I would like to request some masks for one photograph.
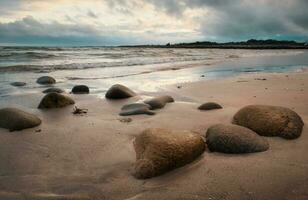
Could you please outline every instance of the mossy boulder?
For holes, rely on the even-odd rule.
[[[114,85],[109,89],[105,95],[106,98],[109,99],[122,99],[129,98],[135,96],[137,94],[130,89],[125,86],[119,84],[115,84],[117,85]]]
[[[234,115],[233,119],[233,123],[242,126],[246,127],[254,131],[260,135],[265,136],[278,136],[287,139],[293,139],[297,138],[301,135],[304,124],[300,116],[295,112],[288,108],[278,106],[260,105],[250,105],[241,109]]]
[[[58,108],[59,108],[74,104],[75,104],[74,100],[71,98],[67,96],[58,93],[52,92],[54,93],[49,93],[44,96],[40,103],[38,107],[40,109]]]
[[[269,147],[268,142],[263,138],[251,130],[247,128],[236,125],[222,124],[217,124],[208,128],[206,135],[206,143],[210,151],[217,152],[237,154],[244,153],[249,153],[266,151]]]
[[[195,133],[188,131],[174,131],[166,129],[157,129],[153,128],[144,130],[141,134],[136,137],[134,142],[134,146],[136,154],[135,172],[134,174],[137,178],[144,179],[149,178],[160,175],[169,171],[176,168],[180,167],[193,161],[203,153],[205,149],[205,144],[203,138],[199,135]]]
[[[57,83],[56,82],[56,81],[53,77],[47,76],[43,76],[39,78],[38,78],[36,82],[39,84],[44,85],[48,85]]]
[[[23,130],[24,129],[31,128],[37,126],[41,124],[41,121],[37,116],[19,109],[15,108],[2,108],[4,109],[0,109],[0,127],[3,128],[7,129],[11,131]]]

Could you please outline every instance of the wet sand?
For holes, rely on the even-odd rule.
[[[240,76],[232,78],[166,86],[154,95],[167,94],[173,96],[177,102],[168,105],[153,116],[144,115],[136,116],[130,116],[132,122],[126,123],[119,120],[125,118],[118,115],[122,105],[138,100],[140,97],[117,101],[109,101],[89,95],[72,95],[78,107],[89,109],[88,114],[80,116],[72,115],[73,106],[47,111],[41,111],[34,109],[38,104],[42,94],[34,94],[20,98],[10,104],[18,104],[18,101],[29,101],[27,110],[36,113],[44,122],[38,127],[16,132],[10,132],[0,128],[0,199],[126,199],[134,200],[145,199],[286,199],[308,199],[308,161],[307,157],[308,143],[308,131],[305,125],[301,138],[294,140],[286,140],[279,138],[267,138],[271,148],[267,152],[241,155],[231,155],[205,152],[199,159],[192,163],[158,177],[144,180],[138,180],[132,176],[132,167],[135,160],[135,154],[132,143],[135,136],[146,128],[154,127],[191,130],[203,135],[210,125],[217,123],[230,123],[235,112],[242,107],[249,104],[263,104],[284,106],[293,109],[302,117],[304,122],[308,124],[308,73],[282,73],[280,74],[260,74]],[[200,104],[209,101],[213,101],[221,104],[224,109],[203,112],[196,109]]]

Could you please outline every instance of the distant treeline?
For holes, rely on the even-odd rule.
[[[268,39],[270,40],[262,40],[250,39],[250,40],[238,42],[232,42],[220,43],[207,41],[199,42],[199,41],[191,43],[185,43],[171,44],[169,43],[165,45],[143,45],[125,46],[121,46],[124,47],[141,47],[162,48],[211,48],[232,49],[308,49],[308,43],[302,43],[294,41],[283,41]]]

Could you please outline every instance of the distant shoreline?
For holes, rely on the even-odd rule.
[[[128,47],[149,48],[190,48],[211,49],[209,48],[216,49],[308,49],[308,43],[302,43],[294,41],[289,41],[267,40],[258,40],[253,39],[242,42],[231,42],[223,43],[211,42],[207,41],[201,42],[186,43],[172,44],[169,43],[165,45],[131,45],[119,46],[122,47]]]

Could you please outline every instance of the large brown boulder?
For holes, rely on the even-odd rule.
[[[32,114],[26,112],[16,108],[2,108],[4,109],[0,109],[0,127],[3,128],[8,129],[11,131],[15,131],[33,127],[37,126],[41,124],[41,120],[36,116]]]
[[[67,96],[58,93],[52,92],[54,93],[49,93],[44,96],[40,103],[38,107],[39,109],[54,108],[59,108],[74,104],[75,104],[74,100]]]
[[[121,109],[120,115],[122,116],[135,115],[144,114],[148,115],[152,115],[156,114],[152,111],[150,111],[150,106],[146,104],[142,103],[131,103],[133,104],[128,104],[123,106]]]
[[[138,178],[143,179],[153,177],[164,173],[175,168],[179,167],[191,162],[203,153],[205,149],[205,145],[204,141],[200,135],[193,133],[189,131],[173,131],[165,129],[147,129],[135,138],[134,145],[136,154],[135,173],[134,175]]]
[[[295,112],[290,109],[284,107],[263,105],[251,105],[245,107],[241,109],[234,115],[233,119],[233,123],[246,127],[254,131],[260,135],[265,136],[279,136],[283,138],[289,139],[293,139],[297,138],[301,135],[304,123],[300,116]]]
[[[136,94],[136,93],[131,90],[125,86],[119,84],[115,84],[117,85],[114,85],[109,89],[105,95],[106,98],[109,99],[122,99],[129,98],[137,95]]]
[[[144,103],[148,104],[149,105],[150,105],[152,110],[164,108],[167,103],[171,103],[175,101],[174,100],[171,96],[167,95],[162,95],[164,96],[160,96],[149,99],[144,101]]]
[[[47,76],[43,76],[39,78],[38,78],[36,82],[39,84],[46,85],[55,84],[56,82],[56,81],[53,77]]]
[[[263,138],[251,130],[247,128],[236,125],[217,124],[212,126],[207,130],[206,135],[206,143],[210,151],[226,153],[249,153],[265,151],[269,148],[268,142]]]

